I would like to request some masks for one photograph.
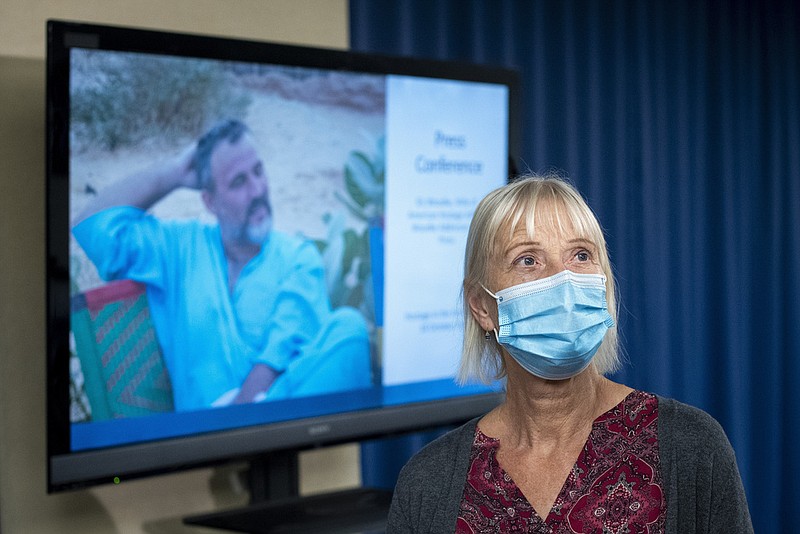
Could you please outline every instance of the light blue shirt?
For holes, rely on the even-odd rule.
[[[73,227],[73,234],[105,280],[129,278],[146,284],[151,314],[171,379],[176,410],[188,410],[208,407],[225,393],[240,386],[255,363],[263,363],[280,372],[284,371],[312,340],[331,314],[321,257],[313,243],[273,231],[259,254],[244,267],[231,294],[228,289],[227,265],[218,226],[193,221],[162,221],[134,207],[107,208]]]

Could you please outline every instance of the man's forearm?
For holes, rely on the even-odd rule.
[[[245,403],[252,402],[257,394],[262,393],[267,391],[274,381],[278,374],[274,369],[264,364],[254,364],[250,372],[243,382],[238,395],[234,398],[233,403]]]

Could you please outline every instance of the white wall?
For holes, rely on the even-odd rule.
[[[5,534],[81,534],[211,532],[203,529],[184,529],[178,520],[182,516],[240,502],[246,497],[224,484],[212,492],[209,479],[224,480],[225,470],[204,469],[56,495],[46,495],[45,440],[44,190],[44,81],[45,19],[52,18],[230,36],[346,49],[348,43],[347,0],[0,0],[0,533]],[[359,484],[358,449],[353,445],[305,454],[301,459],[301,490],[307,493]]]

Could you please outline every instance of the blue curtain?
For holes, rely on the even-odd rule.
[[[523,82],[523,147],[519,162],[520,169],[564,171],[585,194],[605,227],[622,297],[620,328],[628,362],[616,378],[629,385],[676,398],[707,410],[721,422],[736,450],[757,532],[791,532],[792,509],[800,503],[800,486],[792,480],[800,470],[800,406],[796,392],[800,384],[800,56],[800,1],[630,1],[350,0],[351,46],[354,50],[501,65],[519,69]],[[388,457],[405,457],[410,451],[365,444],[363,465],[365,484],[392,484],[378,466]]]

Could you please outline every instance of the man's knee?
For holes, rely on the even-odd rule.
[[[363,317],[355,308],[349,307],[341,307],[333,310],[327,322],[321,328],[315,344],[319,348],[324,352],[331,350],[340,343],[355,342],[359,341],[367,344],[367,349],[369,340],[366,321]]]

